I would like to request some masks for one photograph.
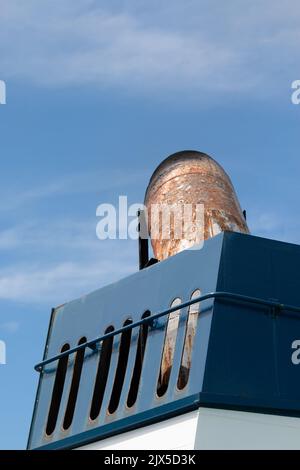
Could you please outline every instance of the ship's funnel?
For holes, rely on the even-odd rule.
[[[145,196],[145,205],[147,209],[149,233],[155,258],[162,260],[213,236],[223,231],[231,231],[245,233],[249,233],[246,221],[237,198],[234,188],[229,177],[220,165],[212,158],[206,154],[195,151],[183,151],[174,154],[165,159],[154,172],[150,180]],[[161,216],[164,210],[168,212],[167,217]],[[190,221],[186,222],[189,215],[193,216]],[[169,220],[169,228],[164,226]],[[180,232],[179,228],[183,229],[179,237]]]

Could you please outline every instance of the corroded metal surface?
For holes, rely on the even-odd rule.
[[[186,328],[184,345],[178,377],[177,386],[178,389],[181,390],[187,385],[191,366],[192,355],[194,338],[195,337],[198,319],[200,307],[200,303],[198,302],[189,306],[188,313]],[[201,296],[201,291],[198,289],[192,293],[191,300],[195,299]]]
[[[166,391],[168,387],[173,361],[176,343],[179,322],[181,310],[180,309],[173,312],[169,315],[167,324],[164,344],[162,357],[159,378],[158,382],[157,391],[158,396],[162,396]],[[179,298],[175,298],[170,307],[174,307],[181,304],[182,300]]]
[[[206,154],[194,151],[183,151],[170,156],[160,164],[153,174],[146,191],[145,199],[148,215],[148,227],[154,254],[158,260],[162,260],[213,236],[223,231],[232,231],[244,233],[250,233],[232,184],[229,177],[218,163]],[[175,217],[170,219],[169,237],[165,233],[162,217],[153,217],[153,207],[162,207],[166,206],[179,208],[178,214],[183,214],[183,206],[192,205],[192,224],[185,229],[184,236],[177,237]],[[196,219],[197,209],[198,205],[203,205],[203,221]]]
[[[157,395],[162,396],[167,390],[169,382],[174,359],[174,355],[179,324],[181,312],[181,309],[179,309],[169,315],[167,324],[163,350],[159,378],[157,388]],[[177,383],[177,387],[180,391],[187,385],[190,371],[194,338],[196,331],[200,307],[200,303],[198,302],[189,306],[185,328],[185,336]],[[194,299],[201,296],[201,291],[197,288],[192,294],[191,299]],[[175,298],[171,305],[173,307],[181,304],[182,300],[179,298]]]

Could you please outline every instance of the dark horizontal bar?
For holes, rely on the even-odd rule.
[[[300,307],[280,303],[275,301],[262,299],[228,292],[212,292],[180,304],[158,313],[122,327],[118,329],[77,346],[64,352],[38,363],[34,368],[37,372],[42,372],[44,366],[76,352],[82,349],[87,348],[95,349],[96,344],[108,338],[112,337],[144,324],[150,324],[155,320],[171,313],[185,308],[191,305],[211,298],[218,299],[218,298],[227,299],[245,302],[271,307],[278,311],[287,310],[300,313]]]

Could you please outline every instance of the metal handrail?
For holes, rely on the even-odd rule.
[[[300,307],[280,303],[274,300],[267,300],[259,298],[247,296],[239,294],[227,292],[211,292],[175,306],[163,311],[135,322],[122,327],[118,329],[81,344],[73,348],[58,354],[35,365],[34,369],[38,372],[42,372],[44,367],[45,366],[62,358],[85,348],[96,349],[97,344],[106,339],[110,338],[141,325],[148,324],[153,324],[154,320],[167,315],[178,310],[185,308],[191,305],[211,298],[218,299],[228,299],[257,304],[272,307],[277,312],[285,310],[294,311],[292,312],[300,313]]]

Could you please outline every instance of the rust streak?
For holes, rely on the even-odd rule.
[[[170,156],[159,165],[152,176],[146,192],[145,199],[148,215],[148,228],[155,257],[159,260],[165,259],[199,242],[199,234],[205,240],[223,231],[233,231],[245,233],[249,233],[249,231],[234,189],[229,177],[218,163],[206,154],[194,151],[183,151]],[[197,234],[194,227],[186,227],[185,238],[176,238],[176,230],[175,217],[171,217],[169,237],[163,236],[162,218],[155,219],[155,226],[151,219],[151,209],[153,205],[162,206],[167,204],[170,208],[175,205],[182,209],[184,204],[192,204],[193,209],[192,216],[193,224],[196,219],[196,204],[204,204],[204,226],[197,226]],[[159,233],[158,237],[152,237],[155,230]]]

